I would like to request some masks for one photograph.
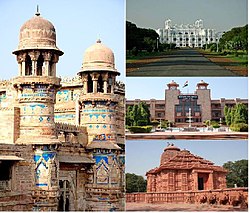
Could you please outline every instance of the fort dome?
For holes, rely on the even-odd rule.
[[[115,67],[114,54],[112,50],[103,44],[102,43],[100,39],[98,39],[96,43],[88,48],[87,49],[85,52],[82,65],[81,70],[80,72],[93,71],[110,71],[115,72],[119,75],[120,74]]]
[[[51,22],[41,17],[39,12],[37,12],[34,17],[33,17],[24,23],[20,29],[18,49],[13,52],[14,53],[22,50],[33,49],[49,49],[56,50],[61,56],[63,53],[56,45],[56,33],[55,28]]]

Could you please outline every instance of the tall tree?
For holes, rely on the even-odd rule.
[[[234,162],[230,161],[227,162],[222,166],[229,171],[226,177],[227,183],[227,187],[231,188],[236,186],[235,185],[236,183],[237,187],[248,187],[248,160],[242,159],[244,160],[239,160]]]
[[[138,192],[146,192],[147,182],[142,176],[137,175],[133,173],[134,174],[128,173],[126,173],[126,191],[127,193]]]

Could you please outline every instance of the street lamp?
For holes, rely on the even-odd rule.
[[[157,37],[157,52],[159,52],[158,45],[159,47],[158,41],[159,43],[159,37]]]

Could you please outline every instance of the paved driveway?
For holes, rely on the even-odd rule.
[[[194,49],[190,49],[181,49],[174,52],[174,54],[166,56],[155,62],[144,65],[134,71],[127,73],[127,76],[185,76],[237,76],[236,74],[222,67],[217,65],[209,60],[197,51]]]

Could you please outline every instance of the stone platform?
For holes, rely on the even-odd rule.
[[[200,204],[174,203],[162,204],[163,203],[159,204],[141,203],[126,203],[126,211],[179,211],[177,212],[184,211],[193,211],[191,212],[198,211],[247,211],[247,209],[243,209],[239,207],[225,206],[218,205]]]

